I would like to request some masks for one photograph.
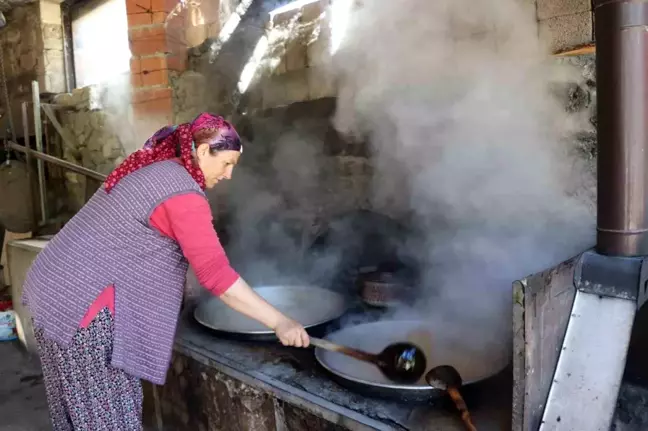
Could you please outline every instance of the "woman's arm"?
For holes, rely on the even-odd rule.
[[[284,315],[257,294],[231,267],[212,224],[211,210],[205,197],[193,193],[171,197],[155,209],[150,218],[150,225],[177,242],[193,269],[201,285],[223,300],[227,305],[274,330],[283,344],[299,347],[308,347],[308,335],[301,325]]]
[[[228,306],[260,322],[275,331],[281,342],[285,345],[290,345],[298,347],[307,347],[309,344],[309,338],[306,332],[301,325],[284,315],[267,302],[250,287],[240,276],[220,297]]]

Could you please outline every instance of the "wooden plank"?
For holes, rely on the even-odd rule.
[[[586,45],[570,49],[566,51],[559,52],[554,54],[555,57],[562,57],[582,55],[595,54],[596,52],[596,46],[593,44]]]
[[[553,268],[528,277],[514,285],[514,308],[513,312],[514,346],[513,431],[537,431],[540,425],[544,408],[555,370],[575,296],[575,288],[573,282],[574,271],[578,258],[573,258]]]
[[[526,286],[526,280],[521,280],[513,283],[513,376],[514,384],[512,398],[512,430],[519,431],[523,430],[524,418],[525,388],[524,384],[526,371],[525,354],[526,355],[524,309],[524,298]]]

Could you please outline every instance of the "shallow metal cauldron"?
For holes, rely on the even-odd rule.
[[[330,341],[367,351],[377,353],[392,342],[409,341],[419,346],[426,354],[428,370],[440,365],[451,365],[457,369],[462,376],[465,386],[489,379],[504,370],[510,361],[510,349],[507,343],[494,344],[488,337],[479,337],[472,334],[464,338],[456,336],[433,322],[417,321],[382,321],[347,327],[326,337]],[[387,379],[375,366],[335,353],[317,348],[315,352],[316,359],[332,376],[340,384],[358,392],[371,396],[418,402],[425,401],[443,395],[443,391],[431,387],[422,378],[417,384],[411,385],[396,384]]]
[[[303,325],[306,329],[319,327],[341,317],[348,309],[349,304],[343,295],[326,289],[310,286],[286,285],[288,286],[265,286],[253,288],[257,293],[280,311]],[[219,299],[215,297],[211,297],[199,304],[194,311],[194,317],[200,324],[225,337],[242,339],[269,340],[275,338],[274,332],[256,321],[230,308]]]

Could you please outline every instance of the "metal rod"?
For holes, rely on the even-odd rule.
[[[29,128],[28,106],[28,102],[24,102],[22,102],[22,107],[23,139],[26,150],[24,150],[27,168],[27,176],[29,188],[29,195],[31,200],[30,204],[32,209],[31,213],[32,215],[32,225],[36,227],[36,217],[34,209],[34,197],[32,185],[32,158],[30,149]],[[11,149],[14,142],[9,141],[9,146]]]
[[[641,0],[594,0],[595,17],[597,94],[598,182],[597,227],[597,252],[601,254],[627,257],[648,255],[648,120],[648,73],[648,3]]]
[[[41,122],[41,117],[40,112],[41,108],[40,103],[40,93],[38,81],[32,81],[33,115],[34,113],[34,130],[36,142],[36,150],[43,153]],[[43,162],[40,158],[37,162],[38,176],[38,180],[41,214],[41,221],[44,225],[47,219],[47,209],[45,183],[44,172],[44,166]]]
[[[53,110],[52,106],[48,104],[41,104],[41,107],[46,116],[55,128],[67,146],[74,148],[78,147],[68,135],[66,131],[62,126],[56,117]]]
[[[64,160],[41,152],[32,150],[14,142],[9,142],[9,147],[17,151],[27,154],[28,156],[32,156],[41,161],[44,161],[71,171],[102,182],[108,177],[100,173]]]

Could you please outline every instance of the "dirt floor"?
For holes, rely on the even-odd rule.
[[[51,430],[47,409],[45,392],[38,360],[27,355],[17,342],[0,342],[0,431],[42,431]]]

